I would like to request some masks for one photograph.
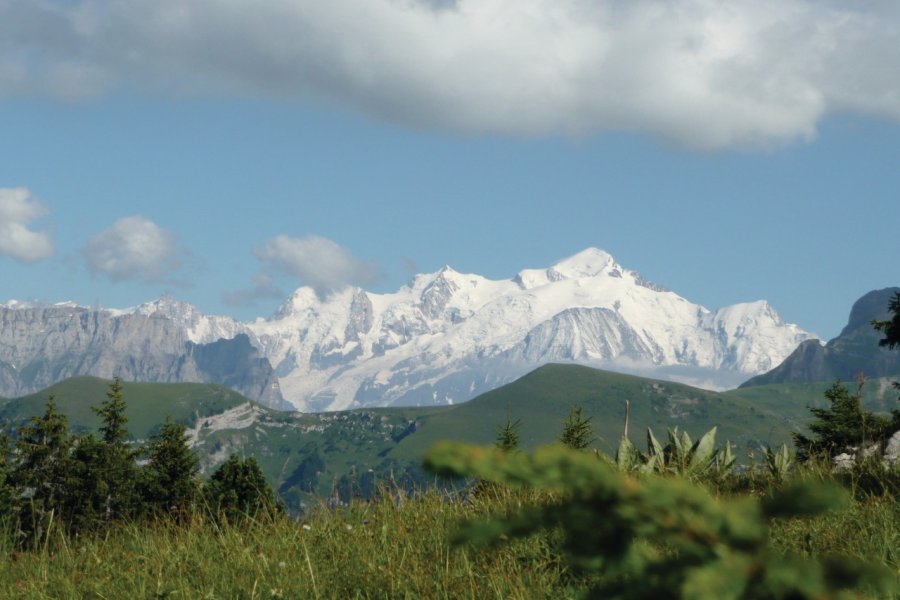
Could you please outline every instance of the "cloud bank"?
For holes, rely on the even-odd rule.
[[[900,4],[894,0],[839,2],[832,0],[346,0],[192,0],[4,0],[0,10],[0,94],[46,93],[79,97],[124,88],[180,93],[226,93],[290,99],[317,97],[335,101],[376,117],[410,125],[465,132],[522,135],[568,134],[588,135],[608,130],[644,131],[693,147],[765,146],[814,136],[817,122],[829,113],[849,112],[900,121]]]
[[[161,228],[151,221],[141,216],[137,215],[119,219],[109,228],[91,238],[82,251],[91,273],[105,276],[114,282],[133,280],[149,283],[159,283],[163,282],[180,283],[175,274],[182,268],[187,252],[180,247],[174,234]]]
[[[266,273],[282,273],[290,275],[303,285],[307,285],[315,289],[320,296],[324,296],[331,292],[342,289],[349,285],[363,285],[372,283],[378,279],[379,271],[376,267],[355,257],[350,251],[331,240],[320,236],[309,236],[302,238],[293,238],[283,234],[270,239],[261,247],[253,249],[253,253],[261,262]],[[271,290],[271,279],[265,275],[257,281],[257,288],[262,281]],[[260,288],[260,297],[267,290]]]
[[[47,214],[48,210],[38,202],[32,199],[29,190],[25,188],[0,188],[0,255],[5,255],[24,263],[33,263],[51,256],[54,250],[49,233],[42,231],[35,231],[30,228],[31,222]]]

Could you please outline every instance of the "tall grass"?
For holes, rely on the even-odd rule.
[[[525,496],[498,489],[483,498],[452,498],[433,490],[412,498],[386,494],[378,500],[333,510],[319,509],[302,522],[282,515],[219,525],[199,514],[184,525],[166,521],[116,526],[102,536],[84,536],[74,540],[52,529],[38,549],[20,553],[5,545],[0,568],[0,590],[7,590],[10,598],[553,598],[574,596],[584,585],[562,567],[547,537],[533,537],[496,550],[457,548],[449,542],[459,522],[498,511],[512,511],[522,502],[546,501],[546,497]]]
[[[332,509],[323,506],[300,520],[278,514],[232,523],[220,523],[199,512],[181,524],[168,520],[116,525],[102,535],[69,537],[58,527],[51,527],[32,551],[17,550],[7,537],[0,544],[0,597],[11,598],[477,598],[571,598],[590,588],[592,581],[567,569],[553,530],[491,547],[457,546],[452,542],[461,521],[515,513],[524,506],[557,502],[551,492],[483,484],[472,494],[451,494],[433,489],[411,497],[397,491],[385,491],[375,500]],[[837,554],[887,566],[900,578],[900,505],[895,495],[862,493],[846,508],[814,518],[777,520],[770,524],[770,544],[774,549],[819,556]],[[749,493],[764,493],[774,482],[757,472]],[[806,471],[802,476],[829,477],[825,471]],[[720,494],[748,493],[729,489]]]

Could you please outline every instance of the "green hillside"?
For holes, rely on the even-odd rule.
[[[211,384],[123,384],[133,437],[144,440],[168,415],[188,425],[204,470],[207,474],[232,453],[256,457],[272,484],[292,508],[299,509],[321,498],[369,495],[378,483],[392,479],[403,486],[422,485],[432,480],[419,467],[422,454],[438,441],[448,439],[483,444],[494,442],[497,428],[509,418],[521,421],[521,444],[526,450],[556,440],[561,430],[561,423],[573,406],[580,406],[593,423],[597,448],[613,454],[622,434],[626,400],[630,401],[630,438],[643,448],[647,426],[663,437],[667,428],[677,426],[696,436],[716,425],[720,443],[727,440],[734,444],[739,461],[746,461],[749,451],[790,441],[790,432],[802,430],[810,417],[809,406],[825,407],[824,391],[831,383],[778,384],[750,387],[718,393],[670,382],[653,380],[574,365],[551,364],[540,368],[514,382],[459,405],[421,408],[390,408],[307,414],[277,412],[255,405],[238,394]],[[95,429],[99,422],[89,408],[104,399],[109,381],[83,377],[67,380],[41,393],[0,403],[0,417],[8,428],[42,412],[48,393],[55,393],[60,410],[68,415],[75,431]],[[869,409],[885,413],[897,407],[896,392],[887,380],[872,380],[864,387],[864,403]]]
[[[508,414],[513,420],[521,419],[521,444],[527,448],[555,441],[561,430],[561,422],[572,406],[581,406],[585,415],[591,417],[599,449],[613,453],[623,432],[626,400],[630,401],[630,437],[642,445],[646,428],[651,427],[659,434],[664,434],[667,427],[678,426],[693,433],[704,432],[713,426],[719,426],[719,440],[727,439],[744,449],[764,444],[778,444],[789,439],[790,433],[803,425],[797,414],[806,412],[803,404],[785,414],[775,406],[779,403],[754,403],[740,396],[707,391],[676,383],[653,380],[574,365],[551,364],[540,368],[518,380],[444,412],[423,417],[419,433],[400,443],[390,456],[411,458],[418,455],[439,439],[456,439],[478,443],[492,442],[496,436],[496,426],[506,421]]]
[[[144,439],[158,427],[168,414],[175,421],[191,426],[199,418],[218,413],[247,402],[246,398],[237,393],[214,384],[177,383],[167,384],[123,382],[123,392],[127,405],[128,427],[134,439]],[[71,429],[78,432],[95,430],[99,424],[99,420],[91,410],[91,406],[98,406],[106,397],[110,381],[93,377],[75,377],[63,381],[37,393],[3,401],[0,405],[0,421],[5,429],[15,428],[32,416],[42,414],[49,394],[53,394],[60,411],[68,416]]]

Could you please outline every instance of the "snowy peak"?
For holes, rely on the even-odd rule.
[[[597,248],[589,248],[556,263],[551,267],[544,269],[527,269],[520,271],[513,280],[519,287],[526,290],[561,281],[605,277],[619,278],[628,277],[637,284],[646,287],[655,287],[647,284],[639,275],[620,266],[609,253]]]
[[[600,249],[591,247],[560,261],[553,265],[550,270],[566,278],[576,279],[586,277],[594,277],[602,273],[614,271],[622,271],[621,267],[617,264],[611,255]]]

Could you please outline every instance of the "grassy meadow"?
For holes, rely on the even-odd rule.
[[[560,531],[553,529],[488,547],[454,543],[460,524],[493,516],[508,517],[531,505],[552,506],[562,498],[558,492],[487,484],[474,493],[452,494],[432,489],[416,495],[384,488],[377,498],[336,508],[318,507],[301,520],[277,513],[232,524],[218,523],[199,513],[182,525],[166,520],[149,523],[116,524],[103,534],[70,538],[57,529],[45,533],[33,550],[16,549],[8,539],[0,552],[0,587],[8,598],[455,598],[573,598],[582,596],[603,575],[577,572],[569,566],[562,551]],[[895,495],[858,491],[848,506],[812,518],[770,519],[768,543],[773,551],[816,557],[842,556],[885,568],[900,586],[900,503]],[[737,476],[724,485],[705,486],[720,501],[739,496],[763,496],[775,482],[760,470],[751,475]],[[830,478],[819,471],[802,477]],[[870,597],[900,598],[897,592]]]

